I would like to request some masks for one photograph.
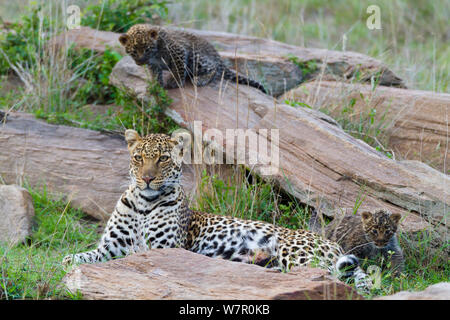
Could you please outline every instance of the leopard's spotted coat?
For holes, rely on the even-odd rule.
[[[216,49],[208,41],[189,32],[178,30],[174,30],[162,27],[143,24],[138,24],[131,27],[127,32],[119,37],[120,43],[124,46],[126,51],[134,60],[139,65],[148,64],[152,72],[157,78],[159,84],[163,86],[163,70],[167,70],[171,72],[172,77],[164,87],[169,88],[183,87],[187,78],[193,83],[198,86],[204,86],[216,80],[222,79],[236,81],[236,75],[238,83],[248,85],[260,89],[262,92],[267,93],[263,86],[258,82],[238,74],[226,67]]]

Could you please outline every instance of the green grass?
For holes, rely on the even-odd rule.
[[[291,229],[306,228],[309,215],[309,211],[294,198],[284,193],[278,188],[268,183],[262,182],[259,178],[252,176],[243,168],[239,167],[229,179],[225,181],[216,175],[208,175],[203,171],[199,190],[198,190],[194,209],[201,211],[222,215],[226,215],[245,219],[266,221],[272,223]]]
[[[61,265],[62,258],[68,254],[86,250],[94,245],[98,240],[100,236],[97,232],[97,223],[87,220],[81,211],[70,207],[70,203],[60,200],[53,200],[45,189],[28,189],[32,196],[35,208],[35,225],[32,230],[32,234],[25,243],[14,246],[4,243],[0,243],[0,260],[1,264],[0,275],[0,299],[70,299],[80,297],[67,292],[61,281],[66,272]]]

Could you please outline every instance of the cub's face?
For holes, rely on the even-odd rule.
[[[177,142],[164,134],[151,134],[141,138],[135,130],[126,130],[125,134],[125,138],[128,144],[128,148],[131,157],[130,164],[130,174],[132,181],[139,189],[147,191],[159,191],[164,187],[169,185],[178,184],[181,176],[181,164],[177,164],[172,157],[172,151]]]
[[[364,231],[369,239],[374,242],[375,245],[380,248],[385,247],[388,243],[390,239],[394,236],[397,230],[401,215],[396,213],[392,215],[390,211],[384,209],[380,209],[372,213],[370,212],[363,212],[361,215],[362,220],[362,224]]]
[[[131,27],[127,32],[119,37],[119,41],[125,49],[127,54],[129,54],[134,60],[137,65],[147,64],[152,56],[154,55],[157,50],[157,44],[159,29],[156,27],[148,25],[139,24]]]

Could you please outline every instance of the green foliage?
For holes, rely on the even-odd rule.
[[[113,105],[110,106],[106,113],[94,115],[90,109],[82,108],[72,109],[66,112],[47,112],[42,109],[35,110],[34,113],[38,118],[44,119],[51,123],[57,124],[61,124],[112,133],[121,133],[127,129],[134,129],[144,135],[151,133],[165,133],[169,134],[180,127],[169,117],[164,115],[164,111],[171,102],[166,90],[160,86],[156,81],[148,83],[149,101],[142,101],[136,98],[132,93],[113,87],[108,87],[112,90],[114,98]]]
[[[288,56],[289,61],[290,61],[296,65],[302,72],[303,81],[310,79],[319,69],[318,64],[320,62],[315,60],[301,61],[297,56],[290,54]]]
[[[100,239],[96,231],[97,224],[84,220],[84,214],[79,210],[71,208],[69,203],[59,200],[53,200],[47,193],[45,189],[39,190],[29,189],[32,196],[35,208],[35,224],[32,231],[32,235],[25,243],[12,246],[5,243],[0,243],[0,299],[30,299],[63,298],[75,299],[81,296],[69,294],[61,284],[65,271],[62,267],[61,262],[64,256],[70,253],[87,250]]]
[[[153,23],[159,19],[166,19],[168,14],[167,1],[149,0],[104,0],[94,4],[87,6],[82,17],[81,25],[88,26],[101,30],[120,32],[124,32],[130,26],[140,23]]]
[[[141,101],[128,92],[118,90],[117,96],[115,102],[118,106],[123,106],[124,112],[115,120],[120,122],[124,128],[133,128],[143,135],[150,133],[165,133],[169,134],[180,127],[174,121],[164,114],[165,109],[172,103],[172,99],[168,95],[167,91],[159,85],[159,84],[156,80],[148,83],[147,89],[149,100],[147,101]]]
[[[36,63],[36,59],[40,56],[41,52],[37,52],[36,48],[41,48],[42,44],[42,40],[48,40],[49,38],[48,30],[50,29],[50,20],[47,16],[42,15],[40,20],[39,13],[41,9],[40,5],[30,9],[30,14],[22,16],[20,22],[15,22],[4,28],[5,32],[0,33],[0,74],[7,74],[10,70],[10,65],[31,65]]]
[[[309,105],[305,103],[297,101],[292,101],[287,99],[283,101],[285,102],[284,103],[293,107],[305,107],[311,109],[313,108]]]
[[[107,104],[113,103],[116,97],[116,93],[117,89],[109,84],[109,77],[115,64],[123,57],[117,52],[108,48],[102,55],[88,49],[82,49],[80,50],[70,49],[68,55],[70,61],[69,66],[73,71],[75,73],[80,75],[80,79],[73,86],[77,86],[81,84],[77,89],[74,99],[78,101],[80,105],[84,105],[88,103]]]

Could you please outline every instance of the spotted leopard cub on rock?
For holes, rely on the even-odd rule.
[[[305,230],[292,230],[261,221],[254,221],[193,211],[189,209],[183,189],[180,183],[181,173],[181,161],[176,155],[176,142],[168,136],[161,134],[151,134],[142,138],[133,130],[126,130],[125,135],[131,157],[129,173],[131,178],[131,183],[119,200],[108,222],[98,247],[92,251],[66,256],[62,263],[94,263],[124,256],[134,252],[144,251],[150,248],[161,248],[180,247],[203,255],[280,269],[287,270],[294,266],[306,266],[312,263],[345,276],[354,276],[358,288],[365,288],[371,284],[359,267],[357,257],[350,255],[343,255],[339,245],[316,234]],[[349,270],[342,272],[347,266]]]
[[[206,40],[191,33],[179,30],[174,30],[157,26],[143,24],[139,24],[131,27],[127,32],[119,37],[120,43],[124,46],[126,51],[134,60],[137,65],[148,64],[152,72],[157,78],[160,85],[163,86],[163,70],[167,70],[171,72],[172,77],[165,87],[170,89],[184,86],[186,79],[191,79],[192,83],[198,86],[204,86],[216,80],[222,79],[236,81],[236,76],[238,83],[251,86],[257,88],[263,92],[267,93],[263,86],[259,83],[238,74],[226,67],[213,45]]]
[[[314,211],[309,223],[309,229],[317,233],[322,234],[327,238],[340,244],[345,253],[356,255],[360,259],[368,259],[375,260],[382,257],[386,260],[390,259],[391,269],[396,276],[400,274],[404,267],[404,259],[402,250],[398,242],[396,234],[401,215],[397,213],[392,214],[388,209],[377,209],[372,212],[366,211],[361,213],[361,215],[347,214],[339,216],[326,226],[322,223],[323,219]]]

